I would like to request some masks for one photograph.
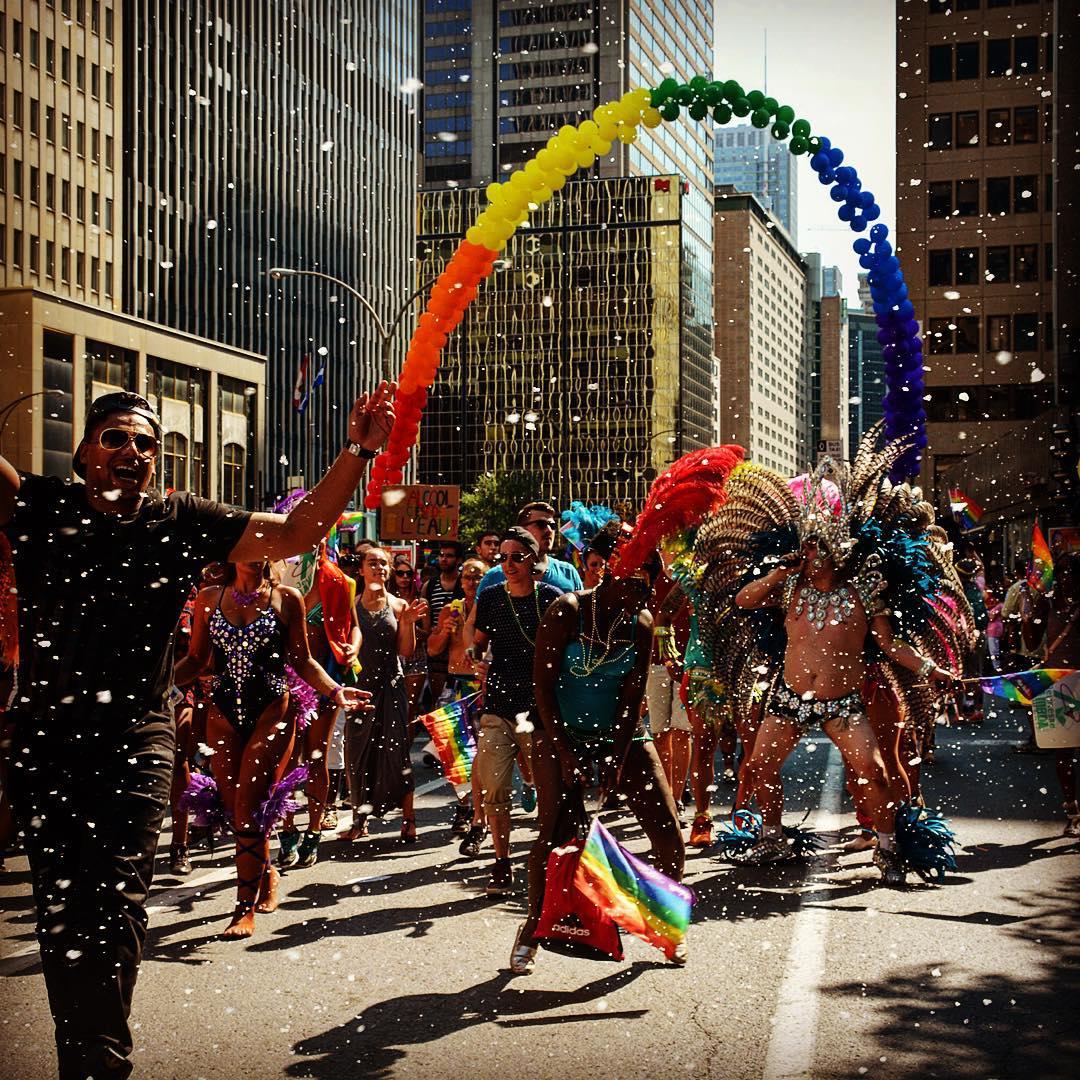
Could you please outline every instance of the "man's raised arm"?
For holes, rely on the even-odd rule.
[[[311,550],[336,522],[362,481],[367,463],[386,442],[394,423],[393,396],[397,385],[382,382],[373,395],[363,395],[355,402],[350,414],[348,440],[360,450],[360,454],[344,448],[325,476],[287,516],[269,513],[256,513],[252,515],[243,533],[230,553],[229,560],[233,562],[249,562],[282,559]]]
[[[20,486],[20,479],[13,465],[0,455],[0,526],[8,524],[14,513],[16,499]]]

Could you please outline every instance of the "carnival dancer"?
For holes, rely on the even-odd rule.
[[[413,843],[417,838],[413,806],[414,783],[410,761],[410,735],[407,693],[400,660],[413,654],[416,647],[415,626],[428,610],[427,602],[421,598],[408,602],[389,593],[388,584],[391,574],[391,554],[382,547],[370,547],[365,553],[362,571],[363,591],[355,606],[361,633],[360,686],[371,694],[372,711],[347,720],[345,743],[346,764],[353,817],[351,828],[341,835],[347,840],[359,840],[369,836],[368,817],[380,818],[396,808],[402,811],[401,840]]]
[[[310,646],[314,658],[335,682],[348,686],[358,686],[361,637],[355,611],[355,583],[329,557],[328,545],[324,539],[317,550],[314,577],[311,587],[304,599]],[[298,727],[297,747],[307,769],[306,789],[308,827],[303,835],[295,828],[293,813],[286,814],[279,837],[278,865],[283,869],[307,868],[316,864],[322,832],[336,830],[337,817],[330,791],[329,757],[331,740],[341,707],[332,697],[320,696],[308,723]]]
[[[495,861],[486,889],[487,895],[500,896],[515,891],[510,856],[510,806],[512,766],[518,754],[527,762],[531,756],[531,734],[538,722],[533,685],[533,665],[536,632],[545,611],[561,593],[542,579],[546,568],[538,541],[531,530],[515,526],[502,535],[498,568],[505,571],[503,584],[478,593],[470,655],[479,670],[484,686],[484,701],[473,768],[482,791],[487,822],[493,841]],[[490,663],[483,659],[490,646]]]
[[[197,600],[189,654],[175,667],[174,678],[178,686],[188,685],[207,665],[214,650],[219,670],[208,715],[207,741],[213,752],[211,771],[236,841],[237,903],[223,938],[248,938],[254,931],[255,913],[272,913],[278,904],[278,873],[269,860],[269,832],[276,824],[286,793],[274,792],[290,760],[295,732],[288,716],[290,700],[287,661],[306,683],[341,706],[353,710],[362,707],[367,695],[335,683],[309,653],[302,595],[295,589],[274,584],[265,562],[229,563],[224,585],[202,590]]]
[[[533,673],[540,722],[533,734],[532,761],[538,792],[538,833],[530,852],[528,917],[518,930],[511,953],[511,971],[527,975],[534,967],[537,945],[535,934],[542,906],[547,862],[551,849],[568,838],[558,835],[561,811],[571,799],[581,799],[583,787],[597,765],[601,773],[601,789],[621,791],[650,841],[657,868],[676,880],[681,880],[685,854],[674,799],[641,713],[652,648],[652,616],[646,607],[661,566],[655,554],[640,571],[617,578],[607,575],[596,589],[567,593],[552,604],[539,627]],[[674,956],[678,964],[687,961],[684,941]],[[617,540],[612,534],[607,541],[609,556]]]
[[[311,549],[355,493],[367,463],[386,440],[394,421],[392,385],[382,384],[375,395],[359,397],[348,418],[348,443],[318,486],[286,516],[248,512],[181,492],[160,496],[153,482],[162,424],[146,399],[131,392],[110,393],[92,402],[72,466],[85,484],[26,474],[0,459],[0,520],[12,544],[19,594],[20,660],[13,746],[13,803],[25,837],[33,882],[43,969],[56,1029],[61,1076],[128,1075],[132,1043],[128,1020],[147,922],[145,903],[170,782],[175,735],[163,702],[171,671],[170,645],[185,598],[208,561],[278,559]],[[55,627],[64,627],[63,641],[53,641]]]

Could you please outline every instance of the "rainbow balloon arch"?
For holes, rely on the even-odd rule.
[[[486,187],[488,206],[478,215],[431,290],[408,347],[395,401],[397,417],[386,447],[374,463],[365,498],[367,508],[378,508],[384,487],[402,482],[404,466],[418,437],[421,417],[449,335],[462,322],[463,314],[514,232],[574,174],[609,153],[614,142],[634,143],[641,126],[650,129],[678,119],[685,109],[693,121],[711,118],[720,125],[748,115],[755,128],[770,128],[773,139],[787,141],[791,154],[810,155],[810,164],[838,207],[836,216],[860,236],[852,245],[868,278],[887,377],[884,405],[886,439],[909,439],[910,447],[896,464],[894,480],[915,476],[926,444],[922,348],[918,325],[901,269],[872,191],[865,190],[854,166],[844,163],[844,153],[825,137],[812,134],[809,121],[795,118],[795,110],[758,90],[746,91],[734,80],[719,82],[697,76],[684,85],[668,77],[656,89],[637,88],[595,110],[591,119],[561,128],[536,155],[502,182],[493,182]]]

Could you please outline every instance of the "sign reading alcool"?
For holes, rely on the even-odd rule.
[[[457,540],[461,490],[457,485],[411,485],[386,488],[383,493],[379,527],[380,539],[428,541],[440,539]]]

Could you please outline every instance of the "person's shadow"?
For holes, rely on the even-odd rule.
[[[322,1034],[296,1043],[293,1050],[300,1058],[286,1069],[286,1076],[336,1080],[343,1076],[390,1077],[405,1054],[405,1046],[436,1041],[464,1028],[495,1022],[504,1027],[640,1018],[649,1010],[591,1010],[578,1014],[536,1018],[528,1015],[597,1000],[629,984],[647,970],[668,965],[657,962],[639,962],[573,990],[559,991],[521,989],[519,980],[513,993],[504,993],[516,977],[504,970],[487,980],[463,991],[418,994],[375,1002],[353,1019]]]

